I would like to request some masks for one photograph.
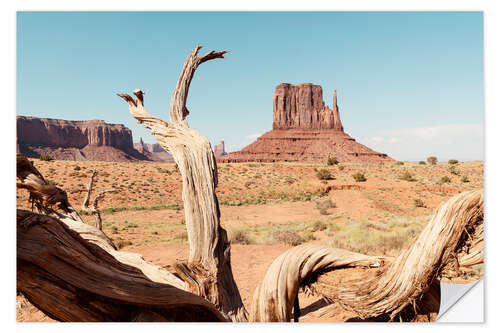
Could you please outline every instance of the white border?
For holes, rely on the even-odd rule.
[[[2,247],[4,251],[2,266],[7,269],[2,275],[2,317],[4,326],[21,330],[70,330],[85,331],[89,329],[118,330],[135,330],[144,328],[130,324],[97,325],[85,324],[15,324],[14,294],[15,286],[15,225],[14,220],[15,164],[14,160],[15,122],[15,60],[16,27],[15,19],[17,10],[185,10],[327,10],[348,11],[392,10],[399,11],[420,10],[424,11],[453,10],[485,10],[485,46],[486,166],[485,170],[486,182],[486,256],[492,251],[494,261],[499,242],[493,238],[500,235],[498,231],[499,218],[497,201],[499,197],[498,189],[500,170],[498,161],[499,105],[498,99],[500,87],[498,80],[500,55],[498,46],[500,27],[500,17],[497,8],[498,1],[442,1],[438,0],[400,1],[394,0],[329,2],[325,1],[267,1],[259,0],[244,4],[239,4],[235,1],[211,1],[207,2],[196,0],[168,3],[157,1],[132,1],[128,0],[116,1],[88,0],[77,3],[59,0],[27,1],[3,1],[0,16],[2,49],[0,62],[2,77],[2,107],[3,123],[2,130],[3,156],[8,156],[1,162],[3,179],[2,206],[4,215]],[[449,328],[455,331],[467,331],[498,326],[497,304],[498,286],[497,279],[498,265],[486,265],[486,301],[492,300],[491,306],[486,305],[486,325],[431,325],[426,325],[425,329],[436,329]],[[343,324],[330,324],[286,325],[286,329],[291,331],[307,329],[363,331],[370,325],[370,331],[402,330],[413,330],[423,328],[419,325],[406,324],[404,328],[397,324]],[[186,330],[186,329],[223,331],[264,329],[269,331],[284,328],[270,324],[262,325],[196,325],[168,324],[169,326],[146,324],[148,329]],[[490,244],[488,235],[494,235]]]

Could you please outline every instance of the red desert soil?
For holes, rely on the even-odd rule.
[[[374,255],[396,255],[418,235],[436,208],[457,193],[483,187],[483,162],[474,162],[461,162],[453,168],[447,163],[424,165],[414,162],[394,163],[343,163],[336,165],[297,163],[264,163],[218,164],[219,182],[217,190],[221,211],[221,223],[231,239],[231,259],[234,276],[248,310],[254,290],[261,280],[271,262],[294,243],[314,242]],[[100,170],[96,184],[96,192],[114,187],[118,192],[107,195],[100,205],[103,215],[103,229],[123,251],[140,253],[147,260],[167,268],[177,260],[187,259],[188,249],[181,195],[182,185],[180,175],[173,164],[144,162],[135,163],[57,161],[32,160],[43,176],[67,191],[70,201],[76,209],[80,208],[92,170]],[[300,294],[301,321],[343,321],[354,316],[332,305],[328,306],[317,298]],[[17,321],[51,321],[19,295],[17,305]],[[28,197],[25,191],[17,190],[17,208],[29,209]],[[327,169],[334,176],[329,180],[320,180],[315,176],[319,169]],[[481,267],[455,282],[465,282],[482,274]],[[358,172],[364,173],[367,181],[357,183],[352,175]],[[83,216],[87,223],[94,224],[93,216]],[[287,239],[284,232],[291,232],[295,238]],[[412,176],[408,180],[402,178],[406,171]],[[451,182],[442,182],[443,177],[448,177]]]

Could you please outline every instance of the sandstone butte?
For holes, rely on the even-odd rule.
[[[394,161],[386,154],[377,152],[357,142],[351,136],[344,132],[337,103],[336,89],[333,93],[333,105],[331,110],[324,102],[322,86],[309,83],[294,85],[287,83],[282,83],[276,87],[273,98],[273,123],[272,130],[262,135],[254,142],[237,152],[230,152],[222,161],[227,162],[263,162],[296,161],[327,162],[328,157],[335,157],[340,162],[349,162],[353,161],[366,162],[377,162]]]
[[[145,144],[141,137],[138,143],[134,144],[131,130],[122,124],[109,124],[101,120],[74,121],[26,116],[17,116],[17,152],[29,157],[37,158],[44,154],[60,160],[125,162],[132,161],[174,162],[173,157],[158,144]],[[223,142],[217,145],[214,145],[214,153],[217,158],[226,155]]]

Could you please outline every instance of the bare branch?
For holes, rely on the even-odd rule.
[[[186,107],[187,98],[191,81],[197,68],[200,64],[213,59],[223,58],[227,51],[212,51],[200,57],[197,56],[198,52],[203,46],[196,46],[186,60],[183,67],[182,71],[171,99],[170,108],[170,119],[171,123],[180,126],[187,126],[185,119],[189,112]]]

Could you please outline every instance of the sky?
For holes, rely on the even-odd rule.
[[[275,87],[284,82],[296,84],[309,82],[322,85],[325,103],[331,107],[333,89],[337,90],[341,119],[346,132],[369,147],[399,160],[422,160],[431,155],[439,159],[484,160],[483,14],[479,12],[19,12],[17,18],[17,115],[74,120],[102,119],[109,123],[122,123],[132,130],[135,141],[155,142],[154,137],[131,117],[126,104],[115,93],[131,93],[136,87],[145,91],[145,106],[149,112],[168,121],[169,101],[185,59],[196,45],[203,45],[202,54],[211,50],[228,50],[226,57],[201,64],[191,84],[187,105],[190,112],[187,123],[214,143],[224,140],[228,151],[239,150],[272,128],[272,98]]]

